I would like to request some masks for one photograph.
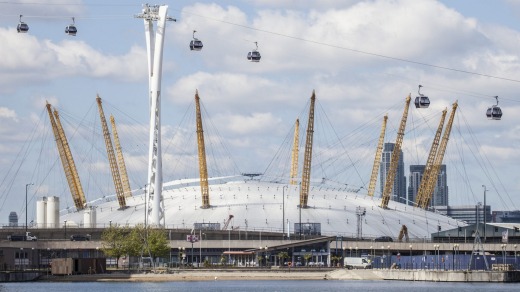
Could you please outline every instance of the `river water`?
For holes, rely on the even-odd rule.
[[[190,282],[87,282],[55,282],[51,283],[45,282],[0,283],[0,292],[36,291],[67,292],[85,292],[102,291],[117,292],[122,291],[126,292],[135,291],[157,292],[166,291],[192,291],[196,292],[205,291],[219,291],[226,292],[245,291],[249,292],[258,291],[293,291],[297,292],[306,291],[317,291],[321,292],[334,291],[369,291],[402,292],[406,290],[431,291],[466,291],[470,292],[487,291],[520,291],[520,283],[447,283],[396,281],[348,281],[326,280],[313,280],[297,281],[289,280],[270,281],[212,281]]]

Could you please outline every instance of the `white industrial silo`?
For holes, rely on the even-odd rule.
[[[42,198],[36,202],[36,224],[37,228],[47,228],[47,219],[46,221],[47,215],[46,216],[47,208],[47,197]]]
[[[84,220],[83,218],[84,224],[84,228],[95,228],[96,226],[96,211],[95,207],[91,206],[90,206],[84,209]]]
[[[48,229],[49,228],[58,228],[59,226],[59,198],[55,196],[53,196],[47,198],[47,205],[46,212],[47,218],[46,220]]]

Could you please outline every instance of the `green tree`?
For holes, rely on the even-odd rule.
[[[278,255],[277,255],[280,261],[280,265],[283,266],[285,261],[285,259],[289,258],[289,256],[287,252],[283,251],[284,252],[279,252]]]
[[[312,257],[312,255],[308,253],[303,256],[303,257],[305,261],[305,265],[307,266],[309,261]]]
[[[166,234],[163,229],[154,229],[140,224],[133,228],[130,234],[129,239],[129,253],[135,256],[146,255],[150,254],[150,255],[154,260],[159,257],[167,257],[170,251]]]
[[[116,266],[120,258],[128,253],[128,249],[129,247],[127,238],[129,233],[128,228],[122,227],[116,226],[118,225],[113,225],[103,231],[101,238],[103,242],[102,250],[106,256],[116,258]]]

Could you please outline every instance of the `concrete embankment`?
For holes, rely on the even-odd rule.
[[[330,279],[345,280],[389,280],[412,281],[450,282],[520,282],[520,271],[442,271],[420,270],[337,270],[332,272],[328,275]]]

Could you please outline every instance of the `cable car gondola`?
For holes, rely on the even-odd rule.
[[[250,52],[248,52],[247,59],[252,62],[259,62],[261,58],[260,52],[258,51],[258,47],[257,42],[255,42],[256,48]]]
[[[65,28],[65,33],[72,36],[76,36],[77,30],[77,28],[75,26],[75,21],[74,17],[72,17],[73,23],[69,25]]]
[[[193,38],[190,42],[190,50],[195,51],[200,51],[203,47],[203,42],[198,39],[194,37],[196,30],[194,30],[193,33]]]
[[[428,97],[420,93],[420,89],[422,86],[423,85],[419,85],[419,90],[418,88],[419,97],[418,95],[415,99],[414,105],[415,103],[416,108],[428,108],[430,104],[430,101]]]
[[[20,15],[20,20],[18,25],[17,26],[17,32],[20,33],[27,33],[29,29],[29,27],[26,23],[22,21],[22,15]]]
[[[501,120],[502,114],[501,108],[498,105],[498,96],[495,96],[497,103],[496,105],[493,105],[487,109],[486,114],[487,118],[493,120]]]

